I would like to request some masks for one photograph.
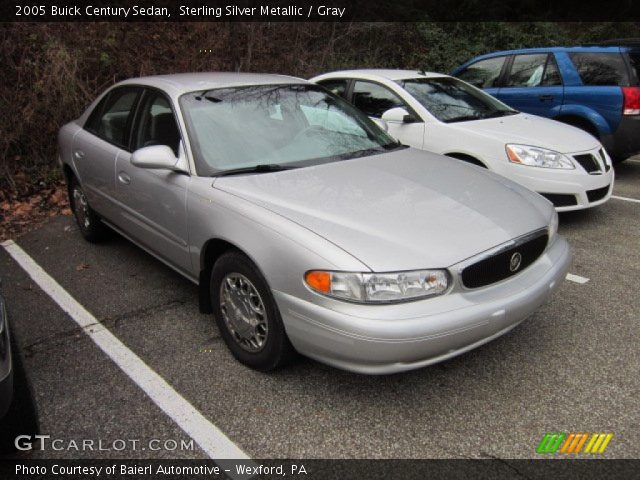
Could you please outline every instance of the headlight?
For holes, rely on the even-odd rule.
[[[554,211],[553,215],[550,222],[548,229],[548,235],[549,239],[548,241],[548,245],[551,245],[552,242],[557,233],[558,229],[559,221],[557,212]]]
[[[546,168],[565,169],[575,169],[574,165],[568,157],[558,152],[538,147],[509,144],[506,147],[506,151],[509,161],[513,163],[530,166]]]
[[[337,299],[361,303],[369,303],[378,304],[417,300],[442,294],[448,287],[448,273],[444,270],[420,270],[414,271],[383,273],[333,272],[325,271],[310,271],[305,274],[305,283],[314,291]]]

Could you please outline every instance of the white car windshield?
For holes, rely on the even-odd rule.
[[[198,172],[202,176],[251,172],[265,172],[312,165],[385,152],[401,146],[364,115],[343,100],[315,85],[288,84],[284,85],[263,85],[216,89],[185,94],[180,99]]]
[[[403,80],[398,83],[440,121],[450,123],[499,117],[516,114],[517,112],[493,97],[470,85],[456,78],[444,77],[437,78],[419,78]]]

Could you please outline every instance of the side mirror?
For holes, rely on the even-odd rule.
[[[386,122],[399,123],[413,123],[418,121],[413,115],[409,114],[405,108],[401,107],[395,107],[384,112],[382,116],[382,120]]]
[[[184,170],[178,165],[178,160],[174,154],[173,150],[169,147],[165,145],[154,145],[141,148],[133,152],[131,159],[131,163],[139,168],[152,169],[161,169],[175,171],[180,171]]]
[[[373,122],[375,123],[382,129],[386,132],[388,132],[388,125],[386,121],[384,119],[372,118]]]

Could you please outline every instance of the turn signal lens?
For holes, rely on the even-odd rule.
[[[331,292],[331,275],[329,272],[317,271],[310,271],[305,274],[305,280],[308,285],[313,289],[319,292],[327,294]]]

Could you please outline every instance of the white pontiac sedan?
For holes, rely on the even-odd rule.
[[[614,174],[608,154],[597,139],[578,128],[537,116],[518,112],[493,97],[463,81],[447,75],[406,70],[371,70],[340,71],[321,75],[310,79],[346,99],[388,129],[389,133],[403,144],[460,159],[492,170],[544,196],[553,203],[557,211],[585,209],[605,203],[610,198],[613,186]]]

